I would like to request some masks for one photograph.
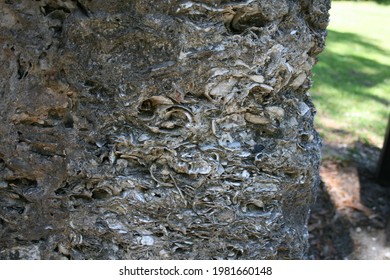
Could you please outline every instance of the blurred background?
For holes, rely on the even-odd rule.
[[[309,259],[390,259],[390,186],[387,182],[378,183],[377,173],[390,114],[390,0],[354,1],[340,1],[332,0],[326,50],[319,56],[319,60],[314,69],[314,82],[311,94],[317,109],[316,127],[323,140],[323,162],[321,168],[322,181],[317,201],[312,210],[309,222],[310,244]]]

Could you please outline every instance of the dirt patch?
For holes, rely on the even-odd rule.
[[[324,159],[321,168],[322,183],[320,187],[317,200],[312,210],[309,222],[310,244],[309,259],[390,259],[390,186],[384,186],[377,183],[376,178],[376,172],[380,151],[377,147],[371,146],[360,142],[356,142],[352,145],[325,144],[323,148],[323,155]]]

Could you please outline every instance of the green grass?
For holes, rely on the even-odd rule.
[[[326,50],[319,57],[319,62],[314,68],[314,85],[311,91],[318,113],[316,121],[317,127],[325,141],[350,142],[362,140],[378,147],[382,146],[390,110],[390,6],[385,6],[370,2],[332,2],[331,21],[329,26]]]

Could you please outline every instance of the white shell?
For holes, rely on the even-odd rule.
[[[269,124],[270,122],[271,121],[267,118],[263,116],[256,115],[249,113],[245,113],[245,120],[251,123],[256,124]]]

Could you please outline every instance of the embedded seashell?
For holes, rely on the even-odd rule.
[[[301,116],[303,116],[307,113],[309,112],[310,108],[305,102],[300,102],[298,106],[299,106],[299,112]]]
[[[240,60],[236,60],[234,65],[237,66],[244,66],[246,68],[251,69],[251,67],[247,65],[244,61]]]
[[[264,82],[264,77],[261,75],[253,75],[249,76],[250,79],[255,82],[260,84]]]
[[[66,255],[70,255],[70,252],[68,246],[64,245],[63,243],[59,243],[58,246],[58,250],[61,254]]]
[[[226,74],[230,71],[228,69],[220,68],[212,68],[210,72],[212,73],[211,77],[221,76]]]
[[[264,203],[263,201],[259,199],[254,199],[256,200],[251,200],[250,203],[260,208],[263,208],[264,207]]]
[[[121,234],[126,234],[128,231],[125,225],[121,222],[113,218],[110,218],[106,219],[107,226],[111,229]]]
[[[143,142],[149,140],[150,138],[150,136],[146,134],[142,134],[138,137],[138,141],[141,142]]]
[[[74,244],[75,245],[79,245],[83,243],[83,236],[80,234],[74,233],[76,232],[71,232],[69,238],[70,236],[70,240],[72,245]]]
[[[153,96],[146,100],[150,102],[151,102],[152,106],[163,105],[173,105],[173,101],[170,99],[166,97],[162,96]]]
[[[160,250],[159,252],[159,256],[164,259],[166,259],[170,258],[170,255],[168,251],[163,249],[164,250]]]
[[[287,68],[290,73],[291,73],[295,70],[294,69],[289,63],[285,63],[285,67]]]
[[[8,187],[8,183],[5,181],[0,181],[0,189],[3,189]]]
[[[138,117],[143,120],[145,121],[149,121],[155,118],[155,112],[158,107],[164,105],[173,105],[173,101],[170,99],[166,97],[162,96],[153,96],[143,101],[138,108],[139,112],[140,113]]]
[[[276,119],[280,120],[284,117],[285,113],[284,109],[280,107],[276,106],[270,106],[266,108],[266,110],[270,116]]]
[[[141,245],[152,246],[155,244],[155,241],[153,237],[154,236],[146,235],[141,237],[141,242],[140,240]]]
[[[304,133],[300,135],[301,140],[305,142],[311,142],[314,138],[315,137],[311,134],[307,133]]]
[[[298,75],[291,84],[291,87],[294,89],[296,89],[300,87],[305,81],[307,77],[308,76],[304,73],[302,73]]]
[[[296,118],[294,117],[293,117],[289,120],[288,124],[289,122],[289,126],[294,127],[298,125],[298,122]]]
[[[178,59],[181,60],[186,59],[190,54],[191,56],[192,52],[186,52],[180,51]]]
[[[248,179],[250,177],[250,173],[246,170],[243,170],[242,174],[241,172],[241,177],[245,179]]]
[[[173,115],[183,115],[191,124],[193,121],[193,116],[191,111],[184,107],[180,106],[172,106],[166,110],[163,117],[164,119],[168,119],[173,117]]]
[[[191,162],[190,165],[190,169],[188,170],[188,174],[204,174],[202,175],[210,174],[211,170],[212,172],[212,168],[207,162],[203,161],[199,161],[201,162]]]
[[[252,93],[256,94],[261,93],[269,93],[273,91],[274,89],[273,87],[266,84],[260,83],[253,83],[248,86],[248,89],[251,94]]]
[[[232,150],[240,149],[241,148],[241,144],[233,139],[233,137],[229,134],[223,134],[219,140],[218,141],[219,145],[225,148]]]
[[[183,106],[176,105],[174,106],[161,106],[158,110],[157,108],[159,121],[157,124],[159,128],[165,130],[165,133],[170,133],[172,134],[177,133],[177,129],[181,127],[187,127],[192,124],[193,124],[194,120],[193,119],[193,115],[191,111]],[[162,130],[158,132],[163,132]]]
[[[256,124],[261,124],[263,125],[271,123],[269,122],[271,121],[267,118],[263,116],[256,115],[249,113],[245,113],[245,120],[251,123]]]
[[[100,148],[103,147],[106,143],[106,141],[104,140],[98,140],[94,143]]]
[[[236,85],[237,81],[237,79],[233,78],[228,79],[230,80],[226,80],[222,81],[209,91],[209,97],[213,98],[212,99],[225,96],[232,91],[233,87]]]

